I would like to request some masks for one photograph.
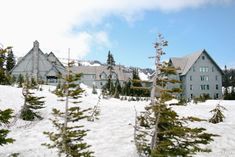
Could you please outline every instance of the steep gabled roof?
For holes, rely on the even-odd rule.
[[[100,79],[100,74],[103,73],[109,74],[109,70],[107,70],[107,66],[75,66],[71,68],[71,71],[74,73],[82,73],[88,75],[94,75],[96,76],[96,80],[100,80],[101,78]],[[119,80],[121,81],[125,81],[132,77],[132,73],[128,73],[123,71],[123,69],[118,66],[114,66],[113,72],[117,74]]]
[[[198,59],[201,55],[203,53],[205,53],[209,58],[222,74],[223,74],[222,70],[220,68],[212,58],[207,52],[206,50],[203,50],[196,52],[181,58],[174,58],[176,57],[170,58],[170,62],[172,63],[175,68],[179,68],[178,73],[180,73],[182,75],[186,75],[187,73],[194,64]]]
[[[19,60],[19,62],[17,62],[17,64],[11,69],[10,73],[16,69],[21,63],[25,61],[25,57],[26,58],[34,52],[34,48],[32,48],[26,55]],[[43,56],[45,60],[47,60],[50,64],[51,62],[47,59],[47,55],[46,57],[45,54],[40,50],[42,49],[38,48],[38,53],[42,55],[40,56]]]
[[[64,66],[54,54],[55,53],[51,52],[48,54],[44,54],[47,55],[48,60],[50,60],[52,62],[56,62],[56,65],[58,65],[65,68]]]
[[[52,52],[49,54],[44,54],[39,47],[39,42],[37,41],[36,40],[33,44],[33,48],[16,64],[10,72],[11,73],[18,69],[18,70],[22,71],[31,72],[32,70],[27,67],[22,68],[20,69],[21,64],[25,62],[26,63],[29,65],[33,65],[33,60],[28,57],[35,55],[33,54],[37,52],[38,58],[39,56],[38,63],[39,64],[44,66],[46,62],[46,69],[45,70],[45,66],[43,68],[39,69],[39,71],[43,71],[48,70],[48,72],[53,69],[57,72],[63,73],[65,71],[65,67],[62,64]],[[56,64],[53,64],[52,60],[56,62]],[[41,67],[39,65],[37,66]]]

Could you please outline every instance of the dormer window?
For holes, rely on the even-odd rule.
[[[103,71],[100,75],[100,79],[106,79],[107,77],[106,73],[104,72]]]
[[[112,79],[117,79],[117,74],[116,73],[112,73]]]

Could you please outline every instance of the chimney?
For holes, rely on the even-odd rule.
[[[32,62],[32,72],[31,76],[32,75],[31,77],[33,77],[37,80],[38,79],[39,67],[39,43],[36,39],[36,41],[34,41],[33,46]]]
[[[33,45],[34,49],[38,50],[39,48],[39,43],[36,39],[36,41],[34,41]]]

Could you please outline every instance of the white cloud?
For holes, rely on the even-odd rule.
[[[95,39],[94,39],[97,44],[107,46],[105,47],[110,47],[111,45],[109,38],[107,33],[103,31],[99,31],[101,32],[97,32],[95,35]]]
[[[62,57],[62,56],[66,57],[67,48],[71,48],[72,56],[75,57],[83,57],[91,51],[91,45],[93,44],[104,47],[110,47],[112,44],[108,33],[102,30],[98,30],[97,32],[89,33],[82,30],[76,34],[72,34],[72,28],[82,26],[85,24],[89,24],[94,26],[97,24],[102,24],[104,18],[113,15],[123,17],[128,21],[132,21],[143,15],[144,11],[152,10],[171,11],[178,11],[185,8],[194,8],[210,4],[225,3],[225,4],[230,2],[233,0],[155,0],[108,0],[85,0],[21,0],[0,0],[1,7],[0,12],[0,42],[6,46],[10,45],[14,47],[14,50],[17,56],[25,55],[32,47],[33,40],[39,40],[41,49],[46,52],[55,51],[58,56]]]

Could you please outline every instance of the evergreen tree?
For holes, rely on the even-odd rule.
[[[224,98],[225,100],[228,99],[229,95],[228,89],[229,85],[229,77],[227,67],[225,64],[224,74],[223,77],[222,81],[223,79],[222,84],[224,87]]]
[[[113,70],[115,65],[115,61],[113,56],[109,50],[108,54],[107,63],[108,68],[107,66],[108,71],[109,70]],[[110,75],[112,74],[111,72]]]
[[[223,110],[226,110],[226,108],[222,106],[219,104],[215,107],[217,108],[215,108],[209,112],[213,113],[212,119],[211,117],[209,120],[209,122],[216,124],[217,123],[223,122],[225,117],[223,113]]]
[[[3,126],[1,125],[9,123],[9,119],[13,118],[12,117],[13,110],[9,109],[5,109],[7,110],[0,110],[0,126]],[[1,127],[0,131],[0,146],[10,143],[13,143],[14,141],[14,139],[10,138],[7,137],[7,136],[10,131],[6,129],[2,129]]]
[[[92,94],[97,94],[96,86],[97,85],[93,84],[92,89]]]
[[[9,81],[4,69],[0,69],[0,84],[3,85],[9,84]]]
[[[38,85],[38,84],[35,79],[36,78],[31,77],[30,86],[31,89],[37,89]]]
[[[109,95],[112,95],[113,93],[114,88],[112,80],[112,76],[115,64],[115,60],[114,60],[113,56],[109,50],[108,54],[107,63],[107,68],[109,71],[108,80],[106,85],[106,89],[109,91]]]
[[[43,119],[37,111],[39,109],[45,108],[44,107],[44,101],[40,100],[44,98],[45,97],[40,97],[34,96],[34,93],[32,92],[30,92],[30,85],[28,80],[26,80],[26,83],[22,90],[22,93],[24,97],[24,104],[21,110],[21,111],[20,115],[21,119],[28,121],[32,121],[36,119],[34,118]]]
[[[131,96],[145,96],[149,97],[150,96],[150,92],[149,88],[145,87],[142,86],[142,82],[144,82],[140,79],[138,69],[136,68],[137,69],[133,69],[133,77],[131,81],[132,85],[131,83],[130,92]]]
[[[229,87],[229,75],[228,70],[226,64],[225,66],[223,78],[223,82],[222,82],[224,87],[227,88]]]
[[[123,91],[122,89],[122,94],[126,96],[130,96],[131,94],[131,80],[127,81],[129,82],[124,82]]]
[[[121,98],[119,96],[122,90],[120,83],[118,78],[117,78],[115,83],[115,87],[114,98]]]
[[[135,138],[137,149],[140,155],[145,157],[158,157],[162,156],[166,157],[175,156],[180,156],[184,157],[189,156],[198,152],[207,152],[211,150],[201,147],[202,144],[208,144],[212,139],[213,134],[206,133],[204,128],[190,128],[186,126],[187,120],[196,121],[194,120],[200,121],[200,119],[194,117],[184,118],[180,118],[177,113],[167,106],[165,102],[173,98],[173,95],[183,91],[178,88],[166,89],[167,83],[179,83],[179,80],[172,79],[172,75],[176,74],[176,68],[172,67],[167,63],[163,63],[161,64],[157,64],[159,71],[156,71],[157,78],[156,79],[156,84],[163,87],[160,92],[160,98],[155,101],[148,106],[147,106],[145,111],[141,115],[137,117],[136,126],[136,131]],[[161,48],[163,39],[159,35],[159,41],[156,43],[157,55],[158,60],[164,54]]]
[[[5,49],[1,49],[0,47],[0,84],[6,85],[4,84],[10,84],[10,81],[8,76],[7,75],[5,67],[6,60],[5,55],[11,48],[12,47],[8,47]]]
[[[24,79],[24,77],[21,73],[18,77],[17,81],[18,85],[18,89],[19,88],[23,87]]]
[[[47,146],[49,149],[53,148],[57,148],[59,156],[64,155],[67,157],[91,157],[93,153],[89,149],[90,145],[87,144],[84,140],[88,130],[83,129],[83,125],[79,124],[80,121],[88,117],[84,114],[90,109],[81,109],[78,105],[79,101],[77,101],[83,91],[80,87],[76,82],[80,79],[81,74],[72,75],[70,70],[68,70],[68,74],[65,79],[66,84],[65,82],[64,86],[57,90],[56,94],[61,97],[66,99],[65,109],[65,113],[57,109],[53,109],[53,114],[55,118],[51,120],[54,126],[57,130],[57,132],[44,132],[44,134],[48,136],[52,143],[44,143],[43,145]],[[74,100],[73,104],[69,104],[70,99]],[[68,66],[69,68],[73,65],[70,62]],[[62,123],[61,120],[65,120]]]
[[[12,49],[11,49],[7,52],[6,63],[6,69],[8,73],[15,65],[16,64],[14,55]]]
[[[4,69],[5,59],[5,53],[8,51],[5,49],[1,49],[0,47],[0,69]]]
[[[135,87],[142,87],[141,80],[139,76],[139,73],[137,68],[133,69],[133,76],[132,85]]]
[[[16,83],[16,78],[13,74],[13,76],[10,76],[10,84],[12,85]]]

